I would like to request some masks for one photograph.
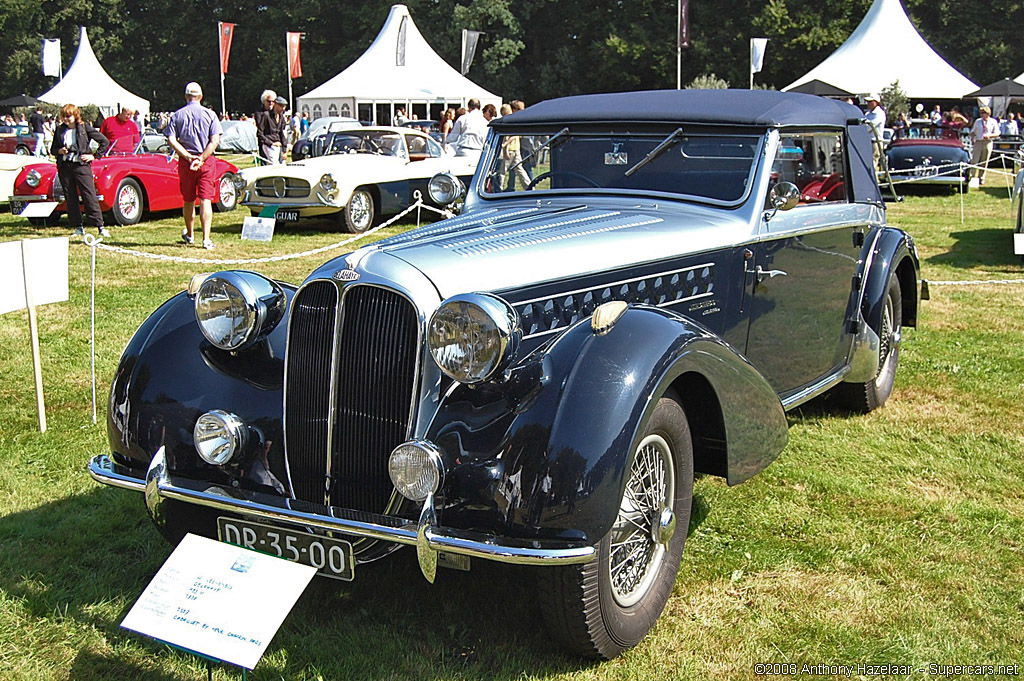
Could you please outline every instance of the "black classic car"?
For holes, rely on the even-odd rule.
[[[297,287],[240,270],[200,278],[146,319],[126,349],[111,386],[108,417],[109,451],[93,457],[89,473],[100,482],[142,492],[155,525],[172,541],[191,531],[314,565],[325,576],[348,579],[403,545],[414,546],[423,575],[432,582],[439,566],[468,569],[474,559],[540,566],[534,592],[557,639],[582,655],[609,658],[638,643],[657,620],[673,588],[690,521],[694,474],[701,473],[739,484],[768,466],[788,442],[785,412],[829,391],[855,411],[881,407],[893,388],[903,328],[916,323],[918,262],[912,238],[887,224],[873,168],[869,134],[856,107],[813,96],[765,91],[659,91],[570,97],[541,103],[495,122],[468,192],[455,176],[435,176],[430,188],[441,203],[465,199],[462,214],[329,260]],[[501,153],[532,147],[530,182],[504,192],[516,156]]]
[[[886,152],[886,161],[891,178],[899,187],[900,191],[921,187],[942,187],[965,192],[969,185],[969,165],[970,155],[961,140],[955,137],[938,137],[921,134],[909,137],[893,140]],[[912,132],[919,130],[912,127]]]

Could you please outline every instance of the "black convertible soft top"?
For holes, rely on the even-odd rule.
[[[594,122],[620,122],[697,123],[764,126],[817,125],[842,127],[863,117],[861,110],[850,104],[813,95],[762,90],[654,90],[573,96],[543,101],[514,114],[494,121],[493,127],[500,128],[551,123]]]
[[[562,126],[583,123],[612,124],[632,122],[673,125],[690,123],[771,128],[788,126],[846,128],[850,144],[850,158],[854,200],[882,204],[881,195],[876,182],[871,149],[872,142],[868,128],[862,124],[863,112],[855,105],[814,95],[762,90],[657,90],[572,96],[543,101],[518,112],[493,121],[491,126],[501,132],[512,132],[547,126]]]

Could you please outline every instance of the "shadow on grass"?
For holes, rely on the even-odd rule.
[[[927,263],[944,265],[966,269],[982,267],[983,268],[1020,274],[1019,257],[1013,254],[1012,225],[1008,220],[1006,229],[983,229],[952,232],[950,236],[955,240],[949,252],[938,254],[926,259]]]
[[[526,674],[564,673],[589,668],[592,663],[564,655],[545,632],[534,585],[537,568],[474,561],[469,573],[441,569],[433,586],[422,578],[412,550],[402,550],[376,563],[357,567],[357,581],[347,584],[317,578],[304,593],[270,645],[267,664],[261,664],[252,677],[293,678],[381,678],[410,678],[439,679],[446,678],[517,679]],[[161,644],[122,630],[118,626],[171,550],[150,523],[140,495],[110,488],[99,488],[88,493],[59,500],[0,518],[0,589],[32,619],[58,626],[65,620],[97,629],[109,640],[130,640],[145,650],[117,645],[110,655],[87,647],[79,651],[70,678],[172,678],[158,660],[172,654]],[[694,524],[707,515],[707,506],[695,501]]]

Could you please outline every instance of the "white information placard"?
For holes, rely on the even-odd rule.
[[[272,217],[244,217],[241,235],[241,239],[246,240],[253,240],[270,242],[273,237],[276,219]]]
[[[69,240],[66,236],[53,238],[35,239],[0,243],[0,314],[26,308],[25,274],[23,268],[22,248],[25,248],[24,261],[28,266],[28,279],[32,297],[31,304],[36,306],[69,300],[68,276],[68,256]]]
[[[1024,255],[1024,233],[1013,233],[1014,245],[1014,253],[1017,255]]]
[[[187,534],[168,558],[123,621],[122,627],[194,652],[252,670],[256,665],[283,621],[316,572],[315,568],[191,534]]]
[[[56,202],[28,202],[24,209],[18,215],[25,218],[36,217],[42,218],[49,217],[59,204]]]

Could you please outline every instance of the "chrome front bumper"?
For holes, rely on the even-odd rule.
[[[502,538],[477,532],[470,532],[437,526],[433,497],[425,499],[418,523],[400,518],[331,507],[328,515],[300,510],[292,506],[309,505],[288,498],[216,485],[171,475],[167,468],[164,449],[160,448],[153,457],[145,481],[121,471],[106,454],[96,455],[88,464],[89,475],[100,483],[144,493],[150,515],[159,523],[162,500],[176,500],[272,523],[279,523],[416,546],[420,567],[428,581],[433,582],[439,552],[516,564],[545,565],[587,563],[595,557],[594,546],[534,542],[532,546],[517,546],[504,543]]]

